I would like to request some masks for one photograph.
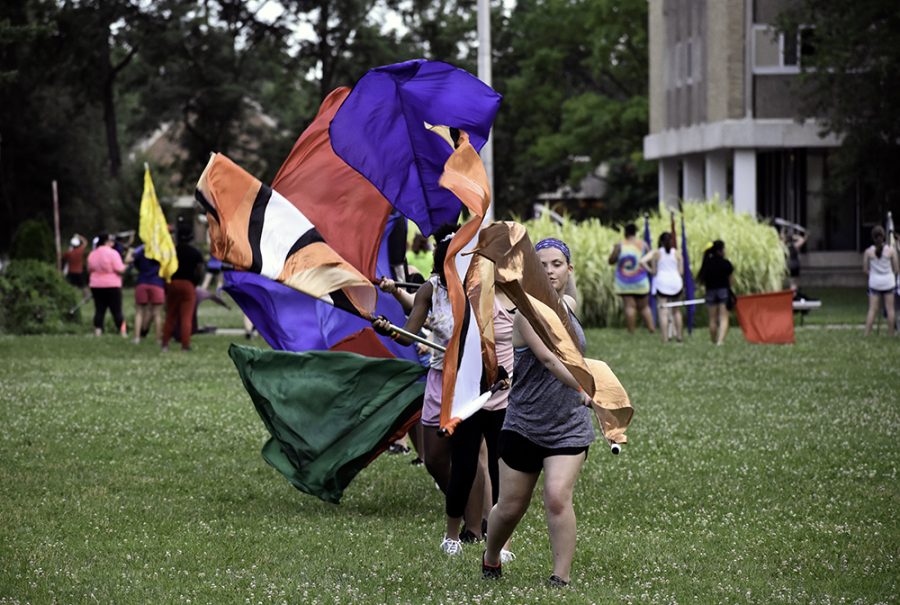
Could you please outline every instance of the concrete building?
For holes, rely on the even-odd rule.
[[[644,139],[644,157],[659,161],[659,195],[670,206],[680,200],[731,199],[735,210],[771,218],[778,217],[808,227],[810,237],[802,257],[804,285],[854,285],[863,281],[859,252],[868,239],[860,217],[860,200],[848,195],[836,202],[823,194],[828,172],[828,152],[841,144],[837,137],[820,137],[821,124],[802,114],[799,75],[804,56],[814,51],[812,30],[801,30],[796,37],[779,34],[773,27],[789,0],[649,0],[649,76],[650,133]]]

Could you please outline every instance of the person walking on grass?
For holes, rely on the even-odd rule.
[[[162,341],[162,351],[168,351],[168,344],[174,332],[176,321],[179,325],[182,350],[190,351],[193,317],[196,301],[196,287],[200,282],[203,275],[203,256],[191,243],[193,236],[191,224],[179,224],[176,230],[177,238],[176,252],[178,267],[171,280],[166,286],[166,317]]]
[[[576,541],[576,521],[573,503],[575,483],[595,436],[591,418],[590,399],[567,369],[540,339],[530,324],[520,313],[513,321],[514,370],[506,416],[500,436],[499,497],[489,516],[486,547],[482,559],[482,576],[488,580],[502,576],[501,550],[528,509],[538,478],[544,473],[544,502],[553,560],[553,571],[548,581],[551,587],[564,587],[569,582]],[[574,273],[569,249],[564,242],[553,238],[540,241],[535,248],[551,285],[566,305],[581,351],[585,346],[584,333],[575,316],[576,304],[573,291],[566,292]]]
[[[163,329],[162,309],[165,302],[165,280],[159,275],[160,265],[158,261],[146,257],[145,248],[143,244],[135,249],[133,257],[133,265],[137,272],[136,286],[134,293],[135,304],[134,343],[139,344],[141,339],[149,329],[152,320],[154,326],[156,343],[162,343]]]
[[[670,322],[674,325],[674,332],[677,342],[682,342],[683,323],[681,309],[677,307],[669,308],[667,304],[681,300],[683,291],[683,282],[684,266],[681,254],[673,245],[672,232],[665,232],[660,235],[658,249],[651,252],[641,259],[641,264],[649,274],[654,276],[656,291],[661,338],[664,343],[669,342]]]
[[[123,337],[127,337],[127,329],[122,310],[122,275],[125,271],[126,267],[121,256],[114,248],[114,240],[108,233],[101,233],[96,237],[97,247],[89,254],[87,262],[89,274],[89,285],[94,302],[95,310],[93,322],[95,336],[102,336],[106,310],[110,311],[117,329]]]
[[[444,261],[453,235],[459,228],[455,225],[444,225],[435,231],[434,236],[436,243],[433,255],[433,274],[417,291],[414,297],[396,286],[393,280],[383,278],[379,284],[380,290],[393,294],[409,314],[403,329],[412,333],[418,333],[428,319],[432,334],[432,341],[445,347],[452,336],[454,321],[444,273]],[[442,392],[444,352],[432,349],[421,418],[423,449],[421,453],[427,470],[447,499],[451,478],[451,440],[441,437],[439,433]],[[480,495],[466,511],[466,526],[471,529],[476,527],[480,535],[483,499]],[[442,551],[449,555],[461,554],[462,544],[458,535],[453,539],[445,534],[440,546]],[[389,321],[379,317],[373,323],[373,327],[379,334],[390,335]],[[410,340],[398,335],[395,339],[402,344],[411,344]]]
[[[641,265],[640,260],[650,251],[646,243],[636,237],[637,229],[636,224],[630,223],[624,227],[625,239],[615,245],[608,259],[609,265],[615,265],[614,284],[614,292],[622,297],[623,301],[627,329],[631,334],[635,331],[637,315],[640,314],[649,332],[654,333],[654,323],[649,305],[650,283],[648,274],[645,268]]]
[[[66,281],[81,290],[83,298],[87,298],[90,293],[88,286],[88,276],[85,270],[85,254],[87,242],[85,236],[75,233],[70,241],[70,249],[62,255],[62,260]]]
[[[698,278],[705,286],[706,290],[705,299],[709,315],[709,325],[711,341],[717,345],[723,345],[729,326],[729,312],[728,308],[734,269],[732,263],[726,259],[725,243],[721,240],[716,240],[705,252]]]
[[[869,303],[865,327],[865,336],[870,335],[876,318],[880,310],[880,306],[882,299],[886,310],[888,335],[893,337],[895,330],[894,288],[896,288],[897,276],[900,271],[900,266],[896,252],[892,247],[885,245],[885,230],[880,226],[875,226],[871,233],[874,244],[867,248],[863,255],[863,269],[868,277],[868,297]]]

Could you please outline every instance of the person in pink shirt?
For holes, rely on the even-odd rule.
[[[95,308],[94,321],[95,335],[100,336],[103,331],[103,325],[107,309],[111,312],[116,325],[123,336],[127,336],[127,329],[122,311],[122,276],[126,267],[121,256],[114,248],[114,239],[105,233],[101,233],[97,239],[97,246],[88,256],[89,285],[93,297]]]

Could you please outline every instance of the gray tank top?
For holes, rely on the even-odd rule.
[[[593,442],[595,438],[590,409],[582,405],[582,396],[575,390],[563,384],[538,360],[528,347],[515,348],[513,379],[503,429],[514,431],[537,445],[549,448],[584,447]],[[583,351],[585,346],[585,337],[581,327],[571,310],[569,315],[578,339],[579,348]]]

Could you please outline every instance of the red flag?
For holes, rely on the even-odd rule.
[[[795,343],[793,319],[793,291],[785,291],[741,296],[737,297],[736,309],[738,320],[746,340],[751,343],[770,344],[791,344]]]

